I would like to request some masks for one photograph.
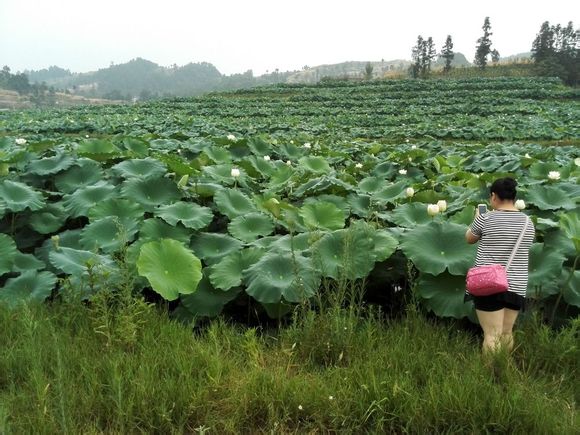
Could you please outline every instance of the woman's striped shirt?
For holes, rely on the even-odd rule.
[[[476,217],[471,225],[470,229],[473,234],[480,237],[478,244],[475,266],[479,266],[491,264],[499,264],[506,265],[520,234],[524,227],[527,217],[526,215],[518,211],[495,210]],[[530,219],[526,231],[508,271],[509,291],[525,297],[527,287],[528,275],[529,252],[534,239],[535,229]]]

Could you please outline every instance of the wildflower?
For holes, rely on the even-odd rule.
[[[227,139],[231,141],[235,141],[236,140],[236,136],[232,134],[228,134],[227,137]]]
[[[520,199],[519,198],[516,202],[515,200],[515,206],[518,210],[522,210],[525,209],[525,204],[524,200]]]
[[[427,211],[430,216],[434,216],[438,214],[439,212],[439,206],[436,204],[429,204],[427,207]]]
[[[263,155],[263,159],[266,161],[270,161],[271,159],[269,155],[265,155],[264,157]]]
[[[16,144],[19,145],[23,145],[27,143],[27,140],[23,138],[17,138],[15,141]]]
[[[560,178],[560,172],[558,171],[550,171],[548,174],[548,178],[551,180],[559,180]]]
[[[409,198],[413,197],[415,192],[413,188],[412,187],[408,187],[406,190],[406,197]]]
[[[311,148],[311,144],[308,142],[306,143],[304,143],[303,147],[307,149],[310,149]]]
[[[447,208],[447,204],[445,200],[439,200],[437,203],[437,205],[439,209],[440,212],[445,212]]]
[[[287,160],[286,163],[287,166],[291,166],[292,164],[290,160]]]
[[[407,170],[405,169],[401,169],[397,172],[402,175],[406,175],[407,174]]]
[[[231,171],[231,176],[235,178],[239,177],[240,175],[240,170],[236,168],[232,168]]]
[[[362,163],[358,163],[354,166],[358,169],[359,169],[363,167]]]

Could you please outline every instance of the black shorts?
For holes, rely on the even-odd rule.
[[[505,308],[518,311],[521,310],[523,311],[525,307],[525,299],[524,297],[512,292],[506,292],[502,293],[499,293],[487,296],[478,296],[466,295],[465,300],[473,300],[476,310],[490,312],[497,311]]]

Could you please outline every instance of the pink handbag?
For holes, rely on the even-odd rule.
[[[516,252],[523,238],[524,234],[530,219],[526,216],[526,222],[512,251],[506,267],[500,264],[492,264],[469,268],[466,279],[466,287],[468,292],[474,296],[488,296],[494,294],[505,292],[509,289],[509,285],[507,277],[507,272],[512,262]]]

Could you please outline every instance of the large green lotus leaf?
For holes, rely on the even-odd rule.
[[[211,147],[205,148],[204,152],[213,162],[217,164],[221,164],[228,163],[232,161],[232,156],[230,152],[223,147],[219,147],[213,146]]]
[[[195,253],[202,259],[209,263],[215,263],[221,261],[222,258],[232,252],[238,251],[242,249],[242,242],[225,234],[213,233],[199,233],[193,237],[191,246]]]
[[[149,157],[144,159],[136,159],[126,160],[113,166],[112,170],[123,178],[161,178],[167,171],[166,167],[158,160]]]
[[[21,303],[30,302],[44,302],[50,295],[56,284],[57,278],[53,273],[46,271],[38,272],[34,270],[28,270],[17,277],[8,279],[4,287],[0,289],[0,304],[5,304],[10,307],[14,307]]]
[[[104,175],[100,165],[93,160],[84,158],[82,158],[75,161],[75,165],[71,167],[64,172],[59,174],[55,177],[55,186],[62,192],[67,193],[71,193],[84,187],[92,185],[104,179]]]
[[[345,198],[346,197],[335,195],[328,194],[319,195],[314,197],[310,197],[305,199],[303,204],[312,204],[322,202],[327,202],[332,203],[338,208],[343,211],[344,215],[347,216],[350,214],[350,207],[348,203]]]
[[[172,204],[159,207],[154,213],[171,225],[175,225],[180,221],[185,227],[197,230],[203,228],[209,225],[213,218],[213,213],[211,209],[194,203],[178,201]]]
[[[294,174],[295,170],[287,165],[283,165],[275,169],[272,173],[269,180],[268,185],[269,189],[274,190],[281,187],[286,187],[288,183]]]
[[[389,178],[393,176],[397,173],[398,169],[393,163],[389,162],[384,162],[377,165],[372,171],[372,175],[380,177],[384,180],[385,178]]]
[[[13,262],[13,271],[18,272],[24,272],[32,270],[38,270],[43,269],[47,266],[44,262],[36,258],[34,255],[22,253],[18,251],[14,257]]]
[[[318,174],[329,174],[332,170],[326,159],[322,157],[316,156],[306,156],[299,159],[299,163],[301,167],[313,173]]]
[[[145,220],[140,229],[139,236],[140,239],[153,240],[157,240],[167,238],[174,239],[187,244],[191,240],[192,231],[180,225],[173,226],[158,218],[151,218],[146,220]]]
[[[335,204],[327,202],[319,202],[312,204],[307,204],[301,207],[299,214],[303,219],[306,226],[313,229],[330,230],[336,230],[344,227],[346,217],[344,212],[338,208]]]
[[[260,156],[269,155],[272,151],[272,147],[268,141],[266,137],[256,136],[257,137],[250,138],[247,143],[248,148],[256,155]]]
[[[385,182],[384,178],[376,177],[367,177],[360,181],[358,188],[361,192],[366,193],[373,193],[378,192],[382,188],[383,188],[386,182]]]
[[[447,271],[436,276],[424,273],[421,273],[417,283],[417,293],[425,305],[438,316],[443,317],[450,317],[458,319],[466,317],[472,317],[473,308],[471,302],[464,302],[465,292],[465,276],[450,275]]]
[[[399,181],[401,182],[394,183],[382,188],[377,192],[373,193],[372,199],[382,203],[393,203],[395,199],[401,198],[405,196],[406,187],[408,186],[408,181]]]
[[[140,138],[132,137],[127,137],[123,139],[123,146],[125,150],[127,150],[129,155],[140,157],[146,157],[149,151],[149,146],[148,142]]]
[[[138,229],[139,224],[143,221],[144,210],[139,204],[127,199],[117,198],[110,198],[99,203],[89,211],[89,218],[91,222],[107,217],[116,217],[121,225],[124,227],[128,235],[132,236]]]
[[[251,199],[236,189],[224,189],[214,194],[214,201],[219,211],[226,216],[231,219],[250,213],[256,212],[257,210],[256,206]]]
[[[307,232],[292,235],[292,234],[281,236],[276,236],[274,240],[268,246],[271,251],[279,250],[283,251],[292,252],[290,251],[300,252],[308,250],[314,241],[315,234]],[[262,246],[259,242],[264,239],[260,239],[254,244],[257,246]]]
[[[182,194],[174,181],[164,178],[133,178],[123,182],[122,192],[123,196],[127,198],[135,201],[142,205],[145,210],[150,212],[154,210],[157,206],[174,202],[180,199]]]
[[[528,203],[536,205],[541,210],[555,210],[563,208],[568,210],[576,207],[574,200],[564,191],[556,186],[531,185],[527,190],[526,199]]]
[[[374,240],[361,232],[349,229],[335,231],[326,235],[314,245],[312,262],[324,277],[330,277],[336,280],[343,278],[353,280],[367,276],[373,268],[375,263],[374,244]]]
[[[17,212],[29,209],[33,211],[41,209],[46,204],[41,193],[22,183],[8,180],[4,180],[0,185],[0,198],[2,198],[5,208],[13,212]]]
[[[274,173],[276,169],[274,165],[270,161],[266,161],[263,157],[250,156],[247,160],[256,171],[263,177],[268,178]],[[247,172],[251,172],[251,168],[250,170]]]
[[[320,286],[320,274],[313,266],[310,259],[305,258],[297,254],[287,253],[272,253],[263,256],[259,261],[247,269],[244,273],[244,279],[247,284],[246,292],[261,303],[277,303],[283,300],[290,302],[300,302],[308,299],[314,295]]]
[[[405,254],[421,272],[437,275],[448,269],[451,274],[465,276],[469,267],[473,266],[476,250],[474,245],[467,244],[465,240],[465,226],[452,223],[433,222],[418,226],[403,235],[402,239],[401,248]]]
[[[225,291],[213,288],[209,280],[205,274],[199,284],[197,289],[194,293],[185,295],[181,294],[180,299],[187,312],[195,319],[197,317],[213,317],[219,315],[222,311],[224,306],[229,302],[235,299],[241,291],[241,286]]]
[[[228,231],[236,238],[245,242],[250,242],[255,240],[261,236],[266,236],[270,234],[274,231],[274,224],[271,218],[262,213],[257,212],[255,213],[249,213],[245,215],[239,216],[232,220],[228,227]]]
[[[220,184],[203,182],[197,182],[192,186],[192,190],[196,196],[203,198],[209,198],[213,197],[216,193],[224,189]]]
[[[475,215],[475,207],[470,205],[471,206],[466,206],[460,211],[451,216],[450,221],[459,224],[465,225],[469,225],[473,222]],[[426,209],[426,205],[425,206]]]
[[[387,259],[394,253],[397,248],[399,244],[398,240],[389,231],[385,230],[376,230],[373,235],[374,243],[374,248],[375,262],[383,261]]]
[[[367,218],[370,213],[371,197],[367,195],[357,194],[349,194],[347,198],[348,203],[350,207],[352,214],[360,217]]]
[[[13,239],[9,236],[5,234],[0,233],[0,276],[12,270],[13,262],[17,252],[16,244]]]
[[[73,217],[88,216],[90,210],[101,202],[111,198],[116,194],[116,187],[103,181],[91,186],[84,187],[64,197],[63,204],[67,212]]]
[[[254,264],[264,255],[265,250],[255,247],[250,247],[237,252],[233,252],[224,257],[220,262],[211,267],[209,277],[212,284],[215,288],[225,291],[242,284],[242,275],[245,270]]]
[[[190,294],[195,292],[202,277],[201,267],[201,261],[179,241],[171,239],[163,239],[159,241],[148,242],[142,245],[139,257],[137,261],[137,268],[140,275],[146,277],[155,291],[169,301],[177,299],[180,294]]]
[[[226,185],[230,185],[234,184],[234,177],[231,176],[232,164],[221,164],[223,165],[203,166],[203,174],[208,176],[211,180],[219,184]],[[247,177],[243,169],[238,168],[240,171],[240,175],[238,179],[240,181]]]
[[[56,232],[65,224],[67,219],[69,216],[60,202],[53,204],[48,204],[46,207],[31,214],[29,221],[29,225],[37,232],[41,234],[48,234]]]
[[[137,231],[137,227],[136,223],[131,229],[126,229],[116,216],[109,216],[94,221],[83,228],[81,235],[81,246],[86,250],[90,251],[101,250],[106,253],[112,253],[117,251],[124,245],[129,243],[133,240],[133,236]]]
[[[337,194],[344,195],[348,192],[354,189],[353,185],[338,178],[324,175],[323,176],[312,179],[299,186],[293,193],[295,197],[300,197],[306,195],[312,196],[318,194],[327,192]]]
[[[49,253],[49,259],[51,264],[59,270],[70,275],[83,276],[90,270],[94,271],[98,274],[112,274],[116,268],[114,261],[109,256],[97,254],[89,251],[63,247],[61,247],[57,250]]]
[[[570,212],[560,216],[560,226],[568,238],[572,240],[577,254],[580,253],[580,221],[579,214],[575,212]]]
[[[569,169],[565,167],[561,167],[558,163],[554,162],[537,162],[532,164],[529,168],[529,175],[534,178],[539,179],[548,179],[548,175],[550,171],[557,171],[561,173],[562,177],[568,178],[569,174]]]
[[[63,153],[59,153],[54,156],[31,161],[29,164],[27,169],[28,173],[43,176],[56,174],[69,168],[74,164],[74,159],[70,156]]]
[[[93,139],[84,141],[77,146],[77,155],[84,157],[88,157],[95,160],[101,161],[105,161],[120,155],[120,151],[112,142],[101,139]]]
[[[562,265],[565,260],[565,256],[559,251],[550,249],[545,247],[544,243],[536,243],[531,246],[529,261],[528,295],[538,297],[541,299],[552,294],[556,294],[560,291],[559,286],[559,280],[562,270]]]
[[[562,272],[561,282],[563,283],[562,290],[562,294],[564,299],[568,304],[573,305],[580,308],[580,271],[578,270],[564,269]]]
[[[387,218],[388,220],[393,222],[402,227],[413,228],[419,225],[429,223],[432,219],[427,212],[427,204],[419,203],[409,203],[397,206]]]

